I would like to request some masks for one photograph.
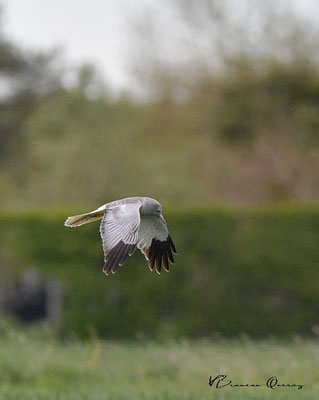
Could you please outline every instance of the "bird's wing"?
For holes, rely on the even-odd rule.
[[[163,217],[151,216],[142,216],[139,232],[137,247],[142,251],[149,263],[149,268],[153,271],[155,265],[156,268],[156,272],[160,274],[162,266],[167,271],[169,271],[169,262],[174,263],[174,259],[173,254],[177,254],[175,246],[169,234],[166,223]]]
[[[123,265],[127,258],[133,254],[136,249],[136,246],[138,238],[138,232],[140,224],[140,215],[139,210],[142,202],[138,201],[128,203],[118,204],[106,209],[100,227],[100,232],[102,240],[104,255],[104,263],[103,271],[107,276],[110,272],[114,273],[117,271],[118,267]]]

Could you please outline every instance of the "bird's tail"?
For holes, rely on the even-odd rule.
[[[100,208],[91,212],[83,214],[68,217],[65,222],[64,225],[68,227],[76,227],[101,219],[104,214],[105,208],[104,206],[102,210],[101,206]]]

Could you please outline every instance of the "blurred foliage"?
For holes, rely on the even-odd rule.
[[[200,3],[188,0],[187,5],[177,1],[172,8],[178,10],[176,23],[186,38],[192,38],[195,44],[187,54],[198,57],[190,62],[178,62],[165,52],[164,30],[145,28],[137,42],[138,76],[149,94],[141,99],[125,94],[113,97],[92,65],[84,65],[76,71],[73,85],[62,85],[64,76],[54,53],[39,55],[23,51],[0,33],[0,76],[3,89],[0,106],[0,206],[7,208],[19,208],[67,204],[88,205],[134,195],[149,195],[169,204],[210,204],[216,202],[243,204],[317,200],[319,195],[319,139],[319,65],[315,51],[318,41],[313,24],[299,25],[305,20],[295,15],[280,12],[282,8],[248,1],[237,17],[225,12],[229,6],[210,0]],[[210,46],[201,47],[204,42]]]
[[[111,100],[104,97],[90,98],[80,90],[60,90],[42,101],[23,124],[23,153],[2,172],[2,179],[8,183],[6,192],[1,199],[4,206],[27,206],[66,204],[100,204],[102,199],[110,200],[133,195],[150,195],[169,203],[208,203],[222,201],[232,203],[246,203],[280,201],[308,201],[318,198],[319,151],[317,134],[319,127],[319,69],[309,63],[291,65],[275,62],[267,62],[255,65],[246,60],[238,60],[237,64],[225,69],[219,77],[202,76],[194,85],[188,98],[180,103],[169,99],[157,102],[139,103],[127,97]]]
[[[270,212],[202,210],[201,206],[219,202],[235,204],[313,202],[319,197],[319,74],[317,25],[290,13],[273,2],[247,1],[237,14],[229,11],[229,1],[175,1],[169,10],[175,10],[174,29],[162,29],[167,25],[153,24],[154,18],[142,19],[148,24],[137,41],[135,74],[139,79],[141,91],[112,95],[92,65],[82,65],[67,84],[57,53],[39,54],[23,50],[0,32],[0,204],[2,209],[49,208],[70,205],[70,211],[56,216],[42,217],[38,214],[2,214],[0,228],[1,266],[16,273],[29,264],[36,266],[42,273],[60,277],[66,286],[65,331],[113,337],[135,335],[141,332],[149,336],[210,336],[216,331],[230,337],[244,331],[253,335],[309,333],[313,325],[318,323],[318,213],[317,209],[288,209],[285,213],[275,209]],[[136,195],[148,195],[159,199],[165,206],[184,207],[185,211],[166,215],[181,256],[170,274],[159,277],[148,272],[143,255],[137,255],[114,277],[104,279],[101,271],[102,255],[98,230],[95,224],[72,232],[62,227],[65,217],[114,199]],[[176,36],[180,35],[187,44],[183,49],[177,46]]]
[[[0,96],[0,166],[2,166],[4,161],[10,158],[14,161],[17,151],[22,151],[20,142],[23,136],[22,127],[23,123],[36,107],[39,103],[40,99],[55,91],[61,84],[61,78],[60,74],[55,66],[55,61],[57,56],[54,52],[46,54],[26,52],[22,50],[16,45],[8,40],[3,34],[1,30],[1,8],[0,10]]]
[[[319,100],[319,72],[317,67],[308,62],[293,65],[267,60],[253,64],[249,60],[239,59],[232,65],[216,80],[209,77],[200,79],[194,90],[193,101],[193,106],[198,108],[194,111],[200,115],[198,100],[201,99],[205,105],[203,122],[211,120],[211,134],[217,133],[228,145],[248,144],[263,134],[272,135],[275,141],[277,136],[288,135],[292,143],[297,146],[308,146],[317,142],[317,135],[319,128],[319,120],[317,116]]]
[[[2,215],[0,219],[0,249],[12,271],[19,275],[25,266],[33,266],[43,275],[61,279],[66,293],[64,312],[64,332],[68,335],[75,333],[81,337],[92,335],[111,338],[123,338],[145,336],[149,338],[180,337],[214,337],[217,333],[230,338],[244,333],[257,337],[276,335],[310,334],[318,326],[319,304],[319,277],[317,244],[319,240],[319,212],[317,208],[309,209],[291,207],[286,209],[274,208],[247,211],[239,210],[235,211],[211,209],[175,211],[165,213],[173,237],[180,255],[176,257],[176,265],[172,267],[170,273],[157,274],[149,271],[143,255],[138,252],[113,276],[105,277],[102,271],[103,257],[97,224],[90,224],[78,229],[66,229],[62,224],[69,212],[48,215],[32,214]]]

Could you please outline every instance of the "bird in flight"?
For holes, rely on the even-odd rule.
[[[147,197],[132,197],[110,202],[89,213],[68,217],[63,225],[70,227],[76,227],[101,219],[100,231],[104,255],[104,263],[103,272],[108,275],[117,271],[119,267],[123,265],[129,256],[133,254],[138,247],[147,259],[151,271],[155,269],[158,274],[160,274],[162,267],[169,272],[169,262],[174,263],[174,259],[173,254],[177,254],[175,246],[169,234],[166,222],[162,214],[162,208],[160,203],[154,199]]]

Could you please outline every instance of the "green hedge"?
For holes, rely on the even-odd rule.
[[[127,338],[142,334],[149,338],[210,336],[218,333],[229,337],[244,333],[254,336],[308,334],[319,321],[319,208],[300,208],[253,210],[226,210],[210,209],[173,211],[164,213],[179,253],[171,272],[158,275],[149,271],[144,257],[138,252],[114,275],[107,277],[102,273],[103,256],[97,222],[75,229],[68,229],[63,226],[64,219],[70,212],[47,216],[43,214],[0,215],[0,250],[15,271],[31,265],[36,267],[44,276],[56,277],[62,280],[66,293],[64,309],[64,332],[68,334],[73,332],[82,337],[92,334],[113,338]]]

